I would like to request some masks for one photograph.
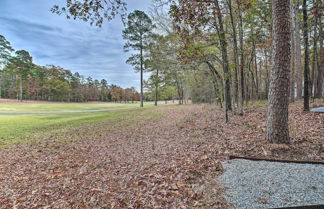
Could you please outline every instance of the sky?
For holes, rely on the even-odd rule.
[[[131,54],[123,52],[123,46],[125,42],[122,38],[122,31],[124,27],[119,17],[110,22],[105,22],[101,29],[92,25],[91,27],[89,23],[78,20],[69,20],[64,17],[50,12],[51,7],[56,4],[64,6],[65,0],[0,0],[0,34],[6,37],[15,50],[27,50],[33,57],[34,63],[44,66],[48,64],[56,65],[72,71],[77,72],[86,77],[90,76],[95,79],[106,79],[109,84],[115,84],[124,87],[134,87],[139,90],[140,83],[139,74],[134,71],[132,66],[125,63],[127,59]],[[151,0],[125,0],[127,4],[128,13],[136,9],[148,12],[151,5]]]

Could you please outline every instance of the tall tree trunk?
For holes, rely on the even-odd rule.
[[[140,86],[141,90],[140,99],[140,107],[143,107],[143,101],[144,97],[143,90],[143,58],[142,39],[141,41],[140,56]]]
[[[256,92],[256,99],[257,99],[261,98],[259,96],[259,87],[258,72],[257,59],[256,50],[256,46],[254,38],[253,41],[253,48],[254,54],[253,52],[254,57],[253,55],[254,61],[255,76]]]
[[[252,50],[251,52],[251,56],[250,60],[248,64],[248,69],[251,75],[251,97],[253,97],[253,95],[258,95],[256,94],[257,92],[257,85],[255,77],[253,71],[252,66],[253,68],[254,62],[253,64],[254,56],[254,51]]]
[[[293,4],[293,0],[291,0],[291,4],[290,9],[292,22],[291,20],[291,54],[290,71],[290,102],[294,102],[295,96],[295,63],[294,65],[295,59],[295,38],[294,34],[295,28],[295,20],[294,22],[295,16],[294,16],[295,14]]]
[[[223,85],[222,79],[221,77],[214,66],[208,61],[205,61],[208,66],[213,78],[212,80],[214,85],[215,93],[217,100],[217,101],[221,102],[220,103],[222,109],[222,97],[221,93],[224,88]],[[222,86],[218,87],[217,83],[218,85],[219,82],[221,85]]]
[[[234,63],[235,67],[234,76],[234,95],[235,103],[238,107],[240,109],[239,98],[239,94],[238,75],[238,70],[239,66],[238,55],[238,45],[237,40],[236,25],[234,19],[233,11],[232,6],[232,0],[228,0],[228,4],[230,13],[231,24],[233,32],[233,36],[234,52]],[[240,112],[240,110],[238,111]]]
[[[240,89],[239,96],[239,114],[242,115],[243,115],[243,111],[244,93],[244,55],[243,36],[243,21],[242,12],[240,8],[240,3],[238,3],[239,13],[239,33],[240,51],[240,69],[239,76],[240,74],[239,83],[239,91]]]
[[[268,56],[266,48],[264,51],[265,57],[265,66],[266,76],[265,87],[265,91],[266,99],[268,99],[269,89],[269,79],[270,75],[269,77],[270,72],[269,74],[268,63]]]
[[[155,106],[157,106],[158,96],[158,81],[159,71],[157,68],[156,72],[156,76],[155,87]]]
[[[309,59],[308,40],[308,23],[307,4],[307,0],[303,0],[303,27],[304,45],[304,87],[304,109],[305,111],[309,111]]]
[[[227,51],[227,45],[223,23],[222,14],[219,5],[218,0],[214,1],[216,7],[217,13],[218,25],[219,23],[218,31],[220,42],[222,54],[223,63],[224,79],[224,84],[225,88],[224,91],[225,111],[225,121],[228,122],[228,116],[227,114],[228,110],[232,110],[231,102],[231,98],[230,91],[231,93],[230,80],[230,71],[228,58]]]
[[[310,81],[311,93],[311,97],[315,98],[315,89],[316,83],[315,78],[316,80],[317,64],[317,59],[318,55],[317,50],[318,34],[317,29],[318,20],[315,15],[314,31],[313,42],[313,50],[312,65],[311,82]]]
[[[272,0],[272,17],[273,21],[272,46],[272,66],[270,78],[269,98],[269,102],[267,116],[267,133],[266,137],[269,142],[274,143],[289,143],[288,116],[289,92],[289,79],[290,57],[290,40],[291,36],[290,31],[290,1]]]
[[[316,97],[319,98],[323,96],[323,92],[324,70],[324,49],[323,44],[324,38],[323,27],[320,27],[320,45],[319,60],[317,70],[318,68],[318,72],[316,86]]]
[[[22,79],[20,75],[19,80],[19,100],[22,101],[23,99],[23,92],[22,83]]]
[[[294,68],[297,75],[297,99],[301,99],[302,97],[302,73],[301,54],[301,49],[300,30],[300,24],[297,17],[298,17],[298,12],[299,2],[298,0],[294,6],[295,10],[294,8],[295,15],[294,13],[294,25],[295,30],[294,34],[295,38],[295,66]]]

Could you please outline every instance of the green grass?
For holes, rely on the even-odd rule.
[[[0,114],[0,147],[6,146],[15,143],[25,142],[35,138],[44,138],[48,135],[54,132],[58,133],[66,131],[76,127],[81,127],[87,124],[102,122],[108,122],[113,125],[118,124],[122,126],[131,123],[135,123],[141,117],[151,116],[159,113],[156,111],[156,107],[151,106],[144,108],[137,108],[125,110],[119,110],[99,112],[82,113],[40,114]],[[18,102],[16,103],[12,102],[11,111],[35,111],[41,109],[42,111],[67,110],[82,110],[114,107],[127,107],[138,106],[138,104],[125,104],[125,105],[109,103],[47,103],[38,104],[28,103],[22,104]],[[4,105],[0,102],[0,107],[1,111],[10,106],[9,104]]]
[[[120,103],[100,102],[78,103],[72,103],[50,102],[52,103],[42,102],[37,103],[29,102],[1,102],[1,99],[0,101],[0,111],[21,112],[44,111],[71,111],[75,110],[79,111],[80,110],[91,110],[108,109],[124,107],[137,107],[139,106],[139,102],[133,103]],[[145,102],[144,107],[145,105],[149,106],[153,106],[153,102]],[[164,102],[159,102],[159,104],[164,104]]]

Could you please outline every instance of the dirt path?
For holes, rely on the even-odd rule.
[[[152,111],[152,117],[145,117],[140,114],[136,116],[127,116],[115,124],[104,122],[86,125],[79,128],[73,129],[66,133],[54,133],[51,137],[27,145],[21,145],[0,151],[0,208],[131,208],[232,208],[226,204],[222,195],[224,190],[218,185],[217,178],[223,171],[220,161],[231,155],[265,156],[269,158],[324,160],[322,144],[324,118],[318,113],[307,113],[303,112],[301,103],[294,103],[290,109],[290,126],[292,141],[291,145],[275,145],[269,144],[264,140],[266,107],[255,107],[247,109],[244,117],[231,115],[229,124],[224,123],[222,110],[209,106],[190,105],[178,106],[171,106],[144,110],[142,114]],[[132,121],[124,126],[123,121]],[[71,142],[74,138],[79,140]]]

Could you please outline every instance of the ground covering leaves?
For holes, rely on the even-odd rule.
[[[134,114],[125,115],[113,121],[92,122],[58,132],[53,131],[50,135],[43,138],[39,137],[32,143],[26,144],[20,143],[4,148],[0,152],[0,208],[231,208],[225,201],[222,195],[224,190],[217,182],[217,176],[221,174],[223,170],[221,160],[227,159],[229,155],[260,156],[271,158],[309,160],[324,160],[323,152],[324,116],[319,113],[303,112],[301,102],[296,102],[290,105],[290,131],[293,142],[289,145],[275,145],[265,142],[265,129],[266,109],[264,105],[248,107],[245,111],[245,116],[231,115],[231,121],[228,125],[224,123],[222,110],[210,105],[196,105],[168,106],[157,108],[149,108]]]

